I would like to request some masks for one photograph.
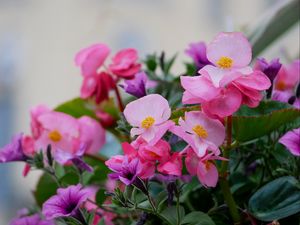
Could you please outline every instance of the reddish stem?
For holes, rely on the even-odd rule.
[[[120,111],[123,112],[124,111],[124,107],[121,97],[120,93],[116,84],[114,88],[116,95]]]

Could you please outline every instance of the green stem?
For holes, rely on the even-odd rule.
[[[240,215],[237,206],[230,189],[229,183],[227,177],[228,169],[228,165],[229,165],[228,161],[222,161],[220,179],[220,185],[223,195],[225,201],[229,209],[229,211],[233,220],[235,224],[240,224]],[[226,125],[227,141],[226,146],[223,152],[224,157],[229,159],[231,146],[232,142],[232,118],[233,117],[229,116],[226,121]]]
[[[177,195],[176,207],[177,215],[177,225],[180,225],[180,218],[181,220],[180,216],[179,205],[180,207],[179,200],[179,195]]]

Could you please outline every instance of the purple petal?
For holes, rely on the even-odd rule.
[[[91,173],[93,172],[93,168],[82,160],[80,157],[76,157],[72,159],[73,164],[79,169],[82,171],[86,171]]]
[[[197,67],[197,69],[200,69],[207,65],[209,65],[211,64],[207,58],[206,51],[206,44],[203,42],[199,42],[197,43],[192,43],[190,44],[188,49],[185,50],[185,53],[192,58]]]
[[[81,185],[79,183],[77,186],[73,185],[66,188],[59,188],[57,191],[57,195],[53,196],[44,203],[42,211],[44,215],[47,219],[52,219],[60,217],[72,216],[76,215],[77,210],[80,206],[92,193],[89,189],[83,189]]]
[[[23,152],[22,144],[22,140],[23,134],[18,134],[14,136],[11,142],[2,148],[0,150],[0,163],[3,163],[17,161],[25,161],[26,157]]]
[[[279,142],[285,146],[292,154],[296,156],[300,156],[300,128],[287,132],[284,136],[282,136],[279,140]]]

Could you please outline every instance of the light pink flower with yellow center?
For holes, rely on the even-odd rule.
[[[222,87],[226,85],[237,78],[241,76],[249,74],[254,71],[248,66],[250,62],[252,57],[252,53],[251,46],[249,42],[245,36],[241,33],[237,32],[233,32],[231,33],[219,33],[214,39],[207,47],[207,59],[214,65],[208,65],[202,68],[199,73],[206,76],[210,78],[215,87]]]
[[[218,120],[212,119],[208,117],[203,113],[199,111],[194,111],[190,112],[186,112],[184,119],[180,118],[179,121],[179,126],[175,126],[169,130],[181,138],[188,143],[188,147],[190,146],[195,152],[199,157],[203,157],[207,153],[208,147],[212,150],[217,153],[219,152],[218,146],[222,144],[225,138],[225,128],[222,123]]]
[[[171,114],[171,110],[169,106],[168,101],[160,95],[156,94],[151,94],[131,102],[126,106],[124,111],[124,115],[129,124],[134,127],[131,130],[131,136],[139,135],[148,143],[152,145],[156,144],[167,131],[170,127],[174,125],[174,122],[168,120]]]

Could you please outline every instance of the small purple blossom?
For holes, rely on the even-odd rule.
[[[3,163],[17,161],[25,161],[27,157],[25,155],[23,152],[22,141],[23,134],[16,134],[12,139],[11,143],[7,144],[7,145],[0,149],[0,163]]]
[[[59,149],[56,150],[55,155],[54,157],[56,161],[62,165],[63,165],[70,161],[80,170],[82,171],[93,172],[93,168],[91,166],[84,162],[84,161],[82,158],[84,154],[87,147],[87,145],[85,144],[81,144],[78,150],[75,154]]]
[[[203,42],[196,42],[198,43],[193,43],[189,44],[189,48],[185,50],[185,53],[192,58],[197,67],[197,69],[200,69],[205,66],[211,64],[207,58],[206,51],[206,44]]]
[[[300,128],[287,132],[284,136],[283,136],[279,139],[279,143],[283,144],[291,153],[292,154],[296,156],[300,156]]]
[[[258,58],[254,67],[256,69],[254,70],[259,70],[263,72],[270,80],[272,84],[268,90],[267,91],[267,97],[270,98],[272,94],[273,86],[273,82],[275,79],[282,65],[279,61],[279,58],[272,59],[269,63],[265,58]]]
[[[132,95],[138,98],[145,96],[147,94],[146,91],[147,89],[155,86],[157,84],[154,82],[149,80],[145,72],[138,72],[133,79],[129,80],[125,80],[123,84],[120,85],[127,93]]]
[[[282,65],[279,61],[279,58],[272,59],[269,63],[265,58],[258,58],[254,67],[255,67],[256,70],[260,70],[261,71],[273,82],[277,75]]]
[[[42,212],[46,219],[53,219],[61,217],[70,217],[70,216],[78,219],[81,220],[80,206],[86,201],[88,197],[92,194],[91,190],[82,188],[83,187],[79,184],[77,185],[73,185],[66,188],[60,188],[57,190],[57,194],[53,196],[49,199],[43,204]]]
[[[41,219],[40,215],[36,214],[33,215],[27,216],[21,216],[17,218],[15,218],[8,224],[11,225],[55,225],[54,221],[46,220]]]
[[[142,169],[139,159],[137,159],[137,158],[130,161],[129,161],[128,157],[125,156],[124,160],[121,165],[120,167],[108,167],[115,173],[109,174],[109,177],[112,179],[118,179],[126,185],[130,185],[136,182],[138,175],[141,173]]]

